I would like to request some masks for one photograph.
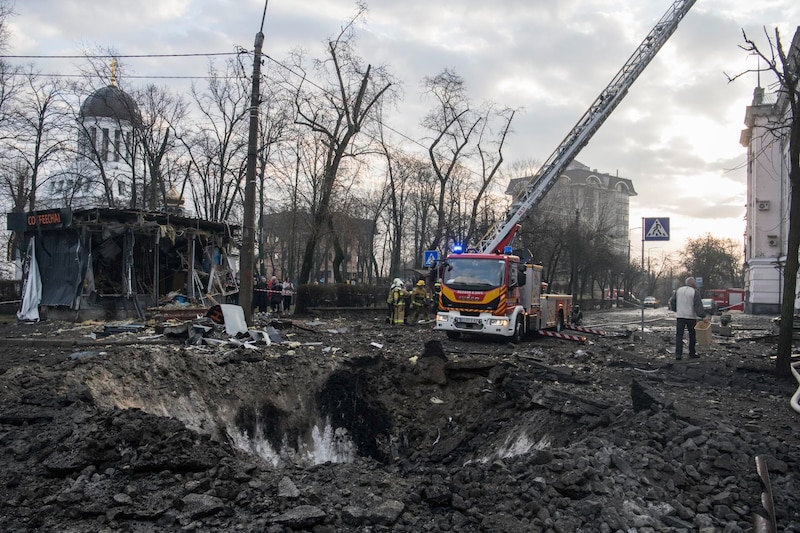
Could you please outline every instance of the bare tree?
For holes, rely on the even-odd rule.
[[[60,80],[42,76],[31,68],[25,73],[24,81],[14,107],[9,116],[9,123],[12,133],[3,140],[3,148],[8,157],[13,161],[12,165],[17,168],[25,168],[29,182],[26,186],[28,209],[33,211],[37,206],[37,194],[47,176],[46,169],[54,170],[62,164],[64,156],[72,139],[72,129],[64,102],[65,89]],[[22,175],[17,171],[16,176]]]
[[[312,132],[322,144],[325,152],[322,178],[319,184],[318,199],[311,214],[309,234],[304,251],[300,274],[300,283],[306,283],[310,280],[315,254],[323,232],[331,227],[332,199],[341,178],[340,172],[345,159],[359,157],[366,145],[355,143],[357,136],[375,117],[375,108],[387,94],[392,84],[388,71],[384,67],[363,66],[352,45],[352,28],[355,17],[335,39],[329,40],[327,44],[327,60],[318,63],[318,70],[327,80],[328,88],[321,97],[305,91],[308,84],[304,77],[295,94],[296,123]],[[334,276],[341,276],[338,267],[334,264]],[[336,256],[340,255],[342,250],[336,249]],[[363,5],[356,17],[364,11]]]
[[[176,144],[174,132],[181,127],[181,123],[187,115],[188,105],[181,96],[174,93],[166,87],[160,87],[150,84],[140,91],[136,91],[133,96],[138,102],[142,120],[136,125],[138,132],[137,138],[141,145],[143,158],[149,171],[149,183],[142,183],[142,206],[154,211],[165,205],[168,188],[168,171],[165,167],[170,153],[176,149]]]
[[[0,57],[0,140],[4,140],[12,135],[12,130],[8,127],[10,123],[8,116],[10,105],[19,87],[17,75],[19,67],[13,66],[4,59]],[[19,172],[18,172],[4,164],[0,169],[0,178],[3,188],[9,192],[7,198],[12,200],[12,211],[21,210],[27,201],[27,191],[25,191],[22,201],[17,198],[18,194],[23,188],[15,186],[19,180]],[[0,0],[0,50],[6,50],[9,35],[7,20],[12,13],[11,5],[5,0]],[[5,159],[5,155],[0,151],[0,158]],[[0,206],[7,207],[1,203]]]
[[[438,220],[434,236],[428,247],[430,249],[438,249],[443,241],[450,221],[447,200],[448,187],[457,169],[469,155],[470,143],[484,117],[475,113],[468,98],[463,79],[448,68],[435,76],[425,78],[423,82],[425,89],[436,99],[436,105],[423,120],[422,124],[432,132],[433,137],[428,147],[429,157],[435,174],[439,182],[438,199],[436,208]]]
[[[287,269],[293,276],[297,276],[310,223],[308,213],[312,213],[318,202],[319,183],[321,183],[324,166],[324,148],[313,135],[305,135],[301,128],[289,127],[290,142],[282,143],[282,148],[276,152],[273,167],[273,178],[277,187],[289,194],[285,199],[288,210],[288,218],[282,220],[280,226],[276,223],[269,227],[264,223],[260,239],[266,240],[269,234],[281,234],[287,263]],[[276,212],[272,204],[265,202],[263,214]],[[319,263],[319,254],[315,254],[313,272]]]
[[[258,247],[256,256],[258,265],[263,265],[267,252],[261,245],[265,240],[264,215],[268,210],[279,212],[282,206],[280,200],[288,201],[294,195],[286,194],[291,188],[280,191],[275,178],[269,174],[281,142],[287,137],[292,114],[292,104],[286,92],[282,91],[279,83],[273,82],[261,85],[260,104],[262,111],[259,115],[257,138],[257,150],[256,175],[258,202],[257,210],[259,214],[257,239]],[[280,270],[283,277],[296,276],[295,253],[280,253],[281,262]],[[292,249],[291,241],[280,242],[285,252]],[[295,214],[290,209],[292,228],[296,220]]]
[[[479,107],[474,107],[468,98],[463,79],[451,70],[446,69],[436,76],[424,79],[424,88],[435,98],[435,106],[423,120],[423,124],[433,135],[427,150],[433,171],[438,180],[438,197],[436,206],[437,224],[428,248],[436,248],[447,243],[448,235],[455,235],[458,240],[476,241],[482,233],[494,223],[492,211],[483,208],[489,204],[484,200],[491,191],[503,163],[503,148],[516,111],[507,108],[498,110],[492,103],[486,103]],[[455,218],[459,219],[458,228],[454,227]]]
[[[507,137],[510,131],[515,112],[511,109],[504,109],[495,113],[492,106],[487,106],[482,114],[483,118],[478,136],[476,149],[480,164],[480,172],[478,186],[473,199],[471,207],[467,236],[470,240],[479,238],[476,232],[479,228],[482,236],[496,221],[485,218],[479,223],[479,214],[488,214],[481,207],[485,196],[494,182],[504,160],[503,155],[503,148]],[[499,131],[495,132],[491,129],[496,118],[500,120]]]
[[[10,113],[16,98],[22,86],[20,74],[21,74],[21,68],[13,65],[0,58],[0,140],[7,139],[12,133],[9,127],[10,121]],[[2,14],[0,14],[0,26],[2,21]]]
[[[437,180],[428,162],[420,158],[414,157],[405,157],[398,162],[403,166],[397,168],[401,180],[408,183],[406,197],[403,203],[407,208],[401,207],[404,211],[408,210],[410,216],[405,216],[409,223],[402,225],[399,235],[401,239],[399,252],[411,257],[413,266],[417,268],[422,267],[423,253],[433,238],[438,219],[436,215],[437,195]],[[402,245],[404,241],[411,244],[411,247]],[[465,202],[469,197],[464,197]]]
[[[8,26],[7,22],[10,16],[14,14],[13,9],[13,4],[8,0],[0,0],[0,50],[5,50],[7,47],[9,36]]]
[[[386,210],[389,194],[388,186],[364,190],[357,198],[358,206],[355,211],[364,219],[369,221],[370,226],[365,245],[359,254],[359,268],[364,274],[364,282],[370,284],[381,277],[381,266],[376,258],[375,237],[378,233],[379,223],[382,213]]]
[[[424,237],[428,220],[428,207],[430,203],[425,201],[429,196],[425,193],[431,183],[430,169],[426,162],[393,149],[384,137],[385,129],[380,127],[380,144],[386,163],[385,167],[386,179],[383,189],[386,200],[385,224],[387,228],[388,262],[387,276],[391,278],[402,276],[403,250],[410,218],[415,226],[413,233],[415,239]],[[421,246],[420,242],[415,242],[415,252],[417,246]],[[410,208],[412,212],[408,218]]]
[[[778,28],[774,29],[774,40],[765,27],[764,31],[768,44],[767,50],[763,50],[743,31],[744,44],[739,47],[750,54],[756,54],[766,65],[766,69],[774,74],[778,81],[780,116],[784,117],[783,122],[776,124],[772,134],[779,138],[788,139],[788,174],[790,187],[789,212],[789,225],[786,263],[784,267],[784,281],[781,305],[781,317],[776,365],[776,375],[783,377],[791,377],[791,356],[793,341],[793,323],[795,295],[797,287],[797,276],[800,265],[798,254],[800,247],[800,95],[798,91],[800,79],[800,27],[798,27],[788,53],[785,49]],[[728,76],[731,82],[746,73],[742,73],[735,76]]]
[[[198,215],[211,221],[229,221],[241,197],[245,172],[250,91],[247,81],[238,77],[242,69],[235,61],[228,61],[221,73],[212,62],[209,66],[208,85],[202,89],[193,84],[191,92],[193,101],[202,118],[189,126],[187,130],[177,136],[187,150],[192,176],[190,183],[195,210]]]

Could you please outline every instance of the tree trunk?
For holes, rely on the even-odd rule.
[[[334,250],[334,255],[332,267],[335,283],[344,283],[345,281],[342,271],[342,265],[345,260],[345,253],[341,245],[341,243],[333,224],[333,217],[328,216],[328,227],[330,231],[332,245]]]

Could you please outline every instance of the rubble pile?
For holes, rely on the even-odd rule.
[[[669,351],[672,338],[670,326],[642,333],[596,337],[583,346],[545,338],[514,345],[498,342],[449,341],[424,327],[388,326],[377,316],[354,327],[347,319],[287,320],[272,326],[278,342],[242,343],[189,343],[194,333],[153,339],[154,328],[127,328],[92,341],[98,325],[77,326],[55,323],[1,326],[11,350],[0,359],[0,497],[4,530],[11,531],[370,531],[638,531],[750,531],[754,512],[763,512],[755,456],[766,458],[780,531],[800,531],[800,489],[797,434],[799,418],[787,403],[796,385],[773,378],[773,343],[742,339],[720,339],[697,360],[675,363]],[[353,456],[324,454],[323,446],[350,445]],[[217,326],[204,337],[225,339]]]

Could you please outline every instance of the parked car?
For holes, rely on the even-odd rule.
[[[714,299],[710,298],[703,298],[701,301],[704,309],[707,314],[714,315],[718,313],[718,304]]]
[[[657,307],[657,301],[655,297],[653,296],[648,296],[644,298],[643,302],[643,306],[653,308]]]

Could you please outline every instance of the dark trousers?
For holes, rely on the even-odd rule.
[[[676,357],[681,358],[683,351],[683,339],[684,329],[688,329],[689,343],[689,355],[693,357],[696,353],[695,349],[696,345],[696,333],[695,329],[696,319],[677,318],[676,341]]]

